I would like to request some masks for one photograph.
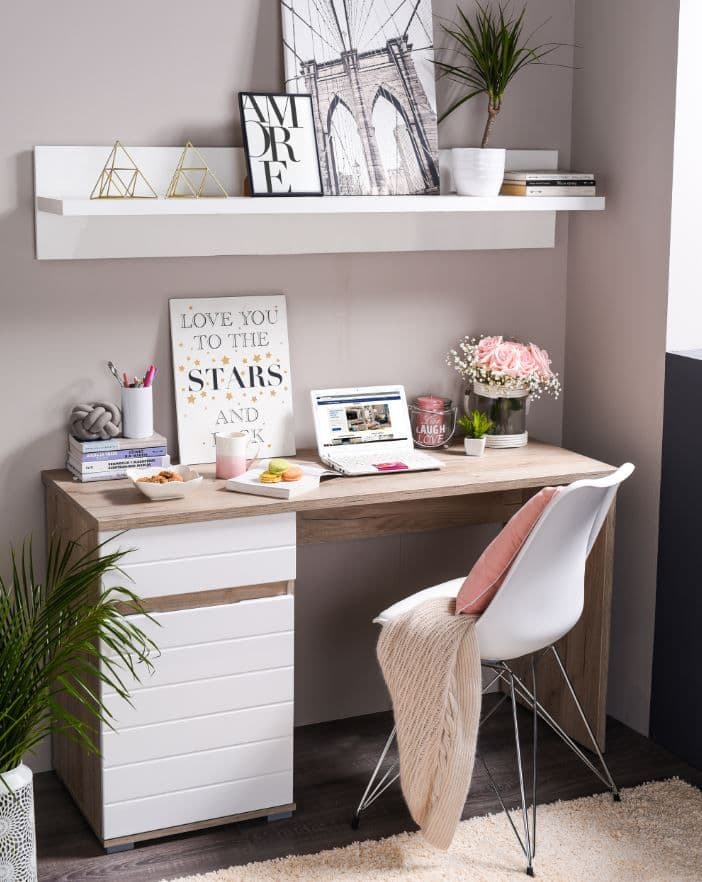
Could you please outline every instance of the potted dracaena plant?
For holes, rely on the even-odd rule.
[[[473,410],[459,419],[458,424],[463,430],[465,434],[464,443],[464,448],[466,455],[473,456],[482,456],[484,452],[486,444],[486,435],[493,427],[493,422],[487,415],[478,410]]]
[[[35,577],[31,541],[11,551],[8,577],[0,577],[0,878],[33,882],[37,879],[33,801],[32,773],[22,760],[50,733],[61,733],[80,742],[90,751],[97,752],[94,728],[85,717],[110,725],[112,715],[101,698],[103,686],[129,701],[125,674],[139,679],[139,662],[151,669],[150,657],[157,649],[152,640],[120,611],[144,612],[137,597],[126,588],[114,587],[101,592],[99,586],[104,576],[119,571],[118,563],[127,551],[102,552],[102,546],[85,550],[77,542],[52,538],[49,544],[45,576],[41,581]]]
[[[439,117],[440,123],[473,97],[485,95],[487,99],[487,115],[480,148],[453,148],[451,156],[454,184],[459,195],[476,196],[498,196],[504,177],[506,151],[502,148],[487,148],[493,127],[502,106],[507,87],[521,71],[530,66],[547,64],[544,59],[566,44],[558,43],[545,43],[530,45],[534,34],[524,34],[525,5],[519,13],[510,12],[510,2],[493,6],[476,2],[476,10],[472,19],[458,6],[458,20],[450,25],[440,25],[451,44],[445,59],[434,62],[441,72],[440,76],[448,78],[462,87],[463,92]]]

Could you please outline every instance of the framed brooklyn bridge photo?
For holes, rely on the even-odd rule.
[[[321,175],[311,97],[309,94],[281,94],[241,92],[239,98],[241,121],[251,196],[302,196],[323,195]]]
[[[439,166],[431,0],[281,0],[286,84],[286,91],[311,94],[324,193],[331,195],[433,195],[439,193]]]

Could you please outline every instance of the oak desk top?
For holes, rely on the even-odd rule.
[[[288,512],[307,512],[429,499],[456,497],[565,484],[582,478],[604,476],[615,470],[610,465],[552,445],[531,441],[526,447],[511,449],[488,449],[481,458],[466,457],[461,446],[431,453],[446,463],[442,470],[324,479],[318,491],[292,500],[283,500],[229,492],[224,487],[225,481],[214,479],[214,464],[198,466],[198,471],[205,476],[204,486],[186,499],[158,502],[150,502],[126,480],[81,483],[74,481],[67,470],[44,471],[41,476],[45,485],[51,485],[81,509],[96,529],[106,531]],[[295,459],[318,462],[316,452],[302,450]]]

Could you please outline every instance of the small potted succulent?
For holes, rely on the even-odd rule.
[[[496,119],[502,108],[505,91],[512,80],[527,66],[548,63],[543,60],[565,44],[557,43],[530,44],[534,32],[524,34],[525,4],[519,13],[511,12],[509,0],[505,3],[499,2],[494,6],[477,2],[474,17],[470,17],[458,6],[458,19],[454,24],[441,26],[452,45],[446,49],[446,60],[434,61],[443,76],[463,87],[464,92],[438,117],[440,123],[474,96],[485,95],[487,99],[487,116],[480,148],[452,148],[452,168],[457,194],[469,196],[494,196],[499,194],[504,176],[506,153],[504,148],[488,148],[489,139]]]
[[[483,455],[486,444],[486,435],[493,428],[493,423],[487,415],[476,409],[463,416],[458,420],[458,424],[463,430],[465,434],[464,443],[464,447],[466,455],[471,456],[479,456]]]

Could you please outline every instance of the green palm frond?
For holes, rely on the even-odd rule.
[[[451,42],[451,54],[454,58],[454,63],[439,59],[434,62],[443,77],[447,77],[465,88],[466,92],[438,117],[440,122],[473,97],[483,94],[488,97],[488,118],[481,146],[486,147],[495,118],[500,111],[507,86],[526,66],[537,64],[547,64],[546,58],[566,44],[558,43],[543,43],[530,45],[537,30],[525,36],[524,27],[526,4],[518,14],[510,12],[510,2],[489,6],[476,2],[474,21],[458,6],[458,21],[449,25],[441,24],[442,29]]]
[[[77,740],[91,751],[96,752],[94,733],[99,720],[111,727],[113,716],[102,700],[100,685],[129,701],[127,680],[152,670],[151,658],[157,651],[156,644],[121,610],[126,606],[133,613],[145,613],[137,596],[127,588],[116,587],[100,592],[101,580],[110,573],[122,573],[118,565],[128,551],[105,552],[102,546],[85,550],[78,542],[51,538],[49,546],[44,580],[36,580],[30,539],[11,552],[8,577],[0,576],[0,775],[17,765],[48,733],[61,732]],[[74,706],[88,709],[95,722],[88,724],[59,700],[63,696],[71,696]]]

